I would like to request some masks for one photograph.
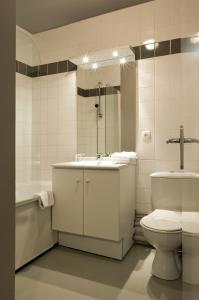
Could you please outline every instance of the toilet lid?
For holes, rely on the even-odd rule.
[[[199,236],[199,212],[183,212],[182,215],[182,228],[183,232],[193,234],[198,234]]]
[[[172,211],[166,210],[161,210],[157,209],[150,213],[149,215],[142,218],[141,223],[145,226],[152,229],[160,231],[177,231],[182,229],[181,224],[181,212]]]

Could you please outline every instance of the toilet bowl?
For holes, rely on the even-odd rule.
[[[182,215],[182,239],[183,261],[183,281],[189,284],[195,284],[199,285],[199,212],[183,212]]]
[[[178,248],[180,247],[182,240],[181,217],[181,212],[168,210],[156,209],[151,213],[142,218],[140,222],[144,235],[147,240],[156,250],[156,252],[152,267],[152,274],[162,279],[169,280],[174,280],[180,277],[181,271],[181,265],[178,254]]]

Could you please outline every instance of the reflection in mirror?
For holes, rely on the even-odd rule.
[[[135,77],[135,61],[134,54],[130,47],[123,47],[116,50],[108,50],[97,53],[72,60],[78,66],[77,77],[77,127],[78,131],[77,136],[77,145],[78,153],[85,153],[86,156],[94,156],[98,153],[112,153],[118,151],[130,151],[135,150],[135,98],[136,92]]]

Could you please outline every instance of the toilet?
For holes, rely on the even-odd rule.
[[[152,212],[148,215],[142,218],[140,222],[145,238],[156,250],[155,256],[152,267],[152,274],[159,278],[167,280],[174,280],[180,277],[181,273],[181,264],[178,253],[179,248],[182,243],[181,209],[181,199],[180,178],[176,177],[170,172],[158,172],[151,174],[151,196]]]
[[[182,215],[182,238],[183,260],[183,281],[189,284],[199,285],[199,212],[183,212]]]
[[[152,274],[162,279],[169,280],[173,280],[179,278],[181,271],[181,266],[180,261],[178,255],[178,249],[180,246],[182,241],[181,228],[181,212],[176,212],[167,210],[163,210],[156,209],[152,213],[145,217],[143,217],[140,223],[145,237],[150,244],[156,249],[156,252],[152,267]]]

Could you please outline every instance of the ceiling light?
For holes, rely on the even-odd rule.
[[[195,34],[197,35],[195,37],[191,37],[190,40],[193,44],[198,44],[199,42],[199,32]]]
[[[88,63],[89,61],[89,60],[88,56],[84,56],[82,59],[83,64],[84,63]]]
[[[150,40],[146,40],[144,43],[144,44],[146,48],[146,49],[151,50],[153,50],[158,47],[158,43],[155,43],[154,39],[148,39]]]
[[[126,62],[126,57],[125,59],[124,57],[120,59],[120,64],[125,64]]]
[[[93,63],[92,66],[93,69],[97,69],[98,68],[98,64],[97,63]]]
[[[114,50],[116,51],[113,51],[112,56],[114,57],[118,57],[119,54],[118,51]]]

